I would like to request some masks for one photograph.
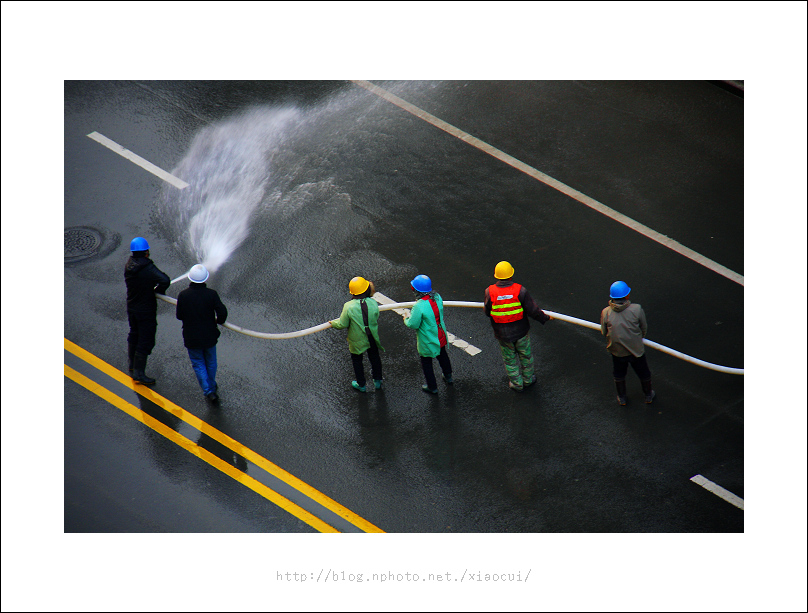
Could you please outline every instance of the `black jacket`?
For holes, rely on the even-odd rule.
[[[505,323],[496,323],[490,316],[492,305],[489,289],[485,290],[484,312],[490,318],[495,337],[500,340],[513,343],[528,334],[530,327],[528,316],[543,324],[551,318],[536,305],[526,288],[522,285],[518,298],[524,310],[524,316],[517,321]],[[495,284],[500,287],[508,287],[514,283],[508,280],[500,280]]]
[[[156,313],[157,305],[156,293],[164,294],[171,282],[168,276],[157,268],[151,259],[144,257],[131,257],[126,261],[124,274],[127,291],[127,310],[132,312],[147,313]]]
[[[179,293],[177,301],[176,317],[183,322],[183,337],[185,347],[191,349],[206,349],[216,345],[220,332],[216,324],[224,324],[227,317],[227,310],[216,291],[208,288],[205,283],[190,283],[188,288]]]

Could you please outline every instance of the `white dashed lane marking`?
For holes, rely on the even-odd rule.
[[[473,136],[438,118],[368,81],[355,80],[354,83],[421,119],[541,182],[553,188],[575,200],[707,268],[743,286],[744,277],[670,238],[570,187]]]
[[[453,334],[446,331],[447,339],[449,343],[458,348],[473,356],[481,352],[480,349],[457,337]],[[396,302],[383,294],[376,292],[373,296],[374,299],[381,304],[396,304]],[[402,308],[391,309],[403,317],[409,316],[409,310]]]
[[[87,135],[87,136],[151,173],[178,188],[183,189],[190,185],[134,153],[108,138],[97,132],[93,132]]]
[[[744,500],[736,495],[700,475],[696,475],[690,479],[690,480],[742,510],[744,509]]]

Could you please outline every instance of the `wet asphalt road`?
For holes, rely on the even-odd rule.
[[[168,172],[218,195],[252,182],[226,215],[247,220],[247,235],[207,284],[220,292],[234,324],[261,332],[290,332],[338,317],[351,276],[373,279],[378,291],[397,301],[410,300],[409,280],[426,273],[445,300],[481,301],[495,264],[505,258],[542,308],[596,322],[612,280],[625,279],[648,315],[650,339],[709,362],[743,368],[743,287],[632,231],[349,82],[65,82],[65,228],[96,228],[110,252],[65,266],[65,338],[125,373],[127,328],[122,271],[132,236],[147,236],[154,262],[173,279],[196,263],[193,240],[186,235],[190,217],[177,189],[87,137],[96,131]],[[159,302],[157,344],[146,371],[158,380],[154,391],[388,533],[549,532],[559,533],[744,532],[743,511],[690,481],[698,474],[744,498],[744,378],[703,369],[650,349],[647,353],[659,399],[645,406],[635,374],[629,372],[629,406],[616,406],[608,354],[599,333],[558,321],[531,325],[538,384],[522,395],[510,392],[489,324],[480,309],[445,309],[448,331],[482,350],[477,356],[450,347],[456,382],[433,397],[424,395],[413,335],[391,311],[381,316],[385,389],[361,396],[349,388],[352,373],[344,332],[329,330],[298,339],[271,342],[224,330],[218,345],[221,406],[206,405],[193,376],[172,306]],[[743,98],[706,82],[376,83],[401,98],[630,217],[743,275]],[[65,532],[309,532],[316,530],[65,377]],[[186,426],[146,399],[122,387],[119,395],[178,432]],[[249,161],[222,153],[200,160],[223,142],[259,144]],[[240,469],[228,449],[211,452]],[[65,350],[65,364],[79,368],[82,362]],[[199,153],[199,134],[208,138],[208,153]],[[168,290],[174,298],[188,281],[180,281]]]
[[[271,184],[245,241],[210,281],[230,308],[230,322],[255,330],[285,332],[316,325],[339,314],[347,280],[358,273],[374,280],[379,291],[400,302],[409,299],[408,282],[416,273],[428,273],[444,299],[480,301],[496,261],[507,258],[542,307],[596,322],[611,280],[626,278],[649,317],[649,338],[714,363],[742,367],[742,287],[661,247],[358,88],[346,83],[67,83],[65,94],[65,227],[91,226],[121,237],[114,253],[65,268],[65,337],[112,365],[124,370],[126,325],[120,270],[132,235],[148,236],[155,262],[174,279],[195,262],[172,219],[160,218],[155,202],[166,199],[164,182],[85,137],[95,130],[166,170],[174,170],[198,132],[256,104],[267,113],[292,104],[309,129],[293,132],[273,160]],[[633,402],[622,410],[613,401],[609,362],[599,334],[558,321],[532,328],[540,385],[522,396],[509,392],[489,326],[479,310],[446,310],[449,330],[483,350],[478,356],[452,351],[457,383],[435,398],[424,396],[412,336],[393,312],[383,316],[385,391],[361,396],[346,386],[352,376],[343,334],[332,331],[289,341],[267,341],[225,332],[219,343],[221,407],[213,409],[200,397],[170,305],[160,303],[158,343],[148,365],[158,392],[388,532],[742,532],[744,513],[688,481],[698,473],[743,498],[743,378],[709,371],[648,351],[660,399],[649,408],[641,402],[637,380],[628,379]],[[387,84],[387,89],[446,121],[742,274],[742,99],[706,83],[402,84]],[[131,434],[125,440],[172,448],[152,432],[65,380],[65,531],[311,531],[251,492],[231,493],[239,484],[178,448],[168,453],[123,452],[117,437],[96,432],[100,413]],[[123,455],[134,482],[111,469]],[[127,494],[130,489],[168,490],[155,498]],[[91,492],[119,510],[106,515]],[[187,495],[196,503],[177,505]]]

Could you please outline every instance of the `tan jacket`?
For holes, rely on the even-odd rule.
[[[643,308],[638,304],[633,304],[628,300],[610,300],[609,306],[603,309],[600,320],[602,333],[608,339],[607,350],[617,357],[632,355],[640,358],[644,353],[643,339],[647,333],[647,323]]]

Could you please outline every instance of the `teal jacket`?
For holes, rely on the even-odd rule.
[[[411,310],[410,316],[404,319],[405,326],[417,330],[417,346],[418,354],[423,357],[437,357],[441,350],[435,316],[429,301],[419,298]],[[443,313],[443,301],[439,294],[433,292],[432,296],[438,307],[441,327],[446,334]]]
[[[370,343],[365,331],[361,306],[363,300],[368,306],[368,320],[371,333],[379,350],[384,351],[379,339],[378,330],[379,307],[375,299],[371,298],[352,299],[345,303],[340,318],[330,321],[332,327],[336,329],[343,329],[348,328],[348,338],[349,351],[353,354],[362,354],[370,348]]]

